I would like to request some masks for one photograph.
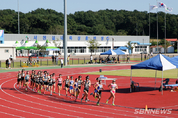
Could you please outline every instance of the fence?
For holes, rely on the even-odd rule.
[[[36,59],[32,59],[32,61],[26,60],[12,61],[12,63],[10,65],[11,68],[29,67],[33,67],[46,66],[60,66],[61,62],[60,63],[60,58],[59,60],[45,59],[40,59],[37,61]],[[68,61],[68,65],[87,64],[91,64],[90,59],[91,58],[70,58],[69,63]],[[131,62],[140,62],[148,59],[154,57],[154,56],[142,54],[138,54],[140,55],[129,55],[130,61]],[[110,61],[105,61],[107,57],[108,56],[104,56],[103,58],[102,56],[102,63],[114,63],[116,61],[117,63],[117,56],[110,56]],[[122,63],[126,63],[127,61],[127,55],[120,55],[119,57],[119,61]],[[94,56],[93,59],[92,64],[100,64],[101,62],[100,60],[99,62],[99,57]],[[5,61],[0,61],[0,68],[8,68],[8,66]],[[171,57],[178,56],[176,55],[167,55],[165,56]]]

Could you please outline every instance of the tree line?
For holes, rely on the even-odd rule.
[[[68,24],[68,34],[73,35],[149,35],[149,13],[145,11],[143,12],[135,10],[134,11],[118,10],[120,11],[107,9],[105,10],[100,10],[95,12],[93,11],[85,11],[87,12],[81,11],[76,12],[73,14],[69,14],[67,20]],[[20,33],[23,34],[64,34],[64,17],[63,13],[50,9],[42,9],[37,9],[28,13],[24,13],[20,12]],[[18,13],[13,10],[8,9],[4,10],[0,10],[0,29],[4,29],[6,33],[18,33]],[[166,34],[168,38],[178,38],[178,15],[171,14],[167,14],[166,17],[167,30],[167,34]],[[150,13],[151,33],[151,38],[157,38],[157,22],[156,13]],[[159,29],[159,39],[163,39],[165,35],[164,34],[165,27],[164,22],[165,15],[163,11],[158,13]]]

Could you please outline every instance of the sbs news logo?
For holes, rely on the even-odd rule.
[[[135,114],[171,114],[172,109],[146,109],[148,110],[142,109],[135,109],[134,115]]]

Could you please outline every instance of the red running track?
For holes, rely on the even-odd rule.
[[[163,97],[159,92],[155,90],[151,90],[153,86],[154,86],[152,82],[155,78],[132,78],[136,81],[140,83],[140,85],[151,87],[149,88],[143,88],[138,92],[128,93],[129,83],[129,77],[118,77],[117,84],[119,85],[119,89],[117,90],[116,97],[115,106],[108,105],[104,104],[109,95],[108,88],[104,86],[105,90],[102,94],[102,97],[100,106],[96,106],[96,100],[89,95],[90,102],[85,103],[80,101],[75,102],[74,99],[70,99],[64,96],[58,96],[56,93],[49,97],[49,93],[45,94],[39,94],[34,92],[30,90],[26,91],[23,89],[19,89],[16,85],[16,72],[10,72],[6,73],[1,73],[0,84],[1,89],[0,94],[0,118],[25,117],[30,117],[37,118],[41,117],[56,118],[61,117],[59,118],[68,117],[86,117],[84,118],[93,117],[116,117],[114,118],[131,117],[178,117],[178,113],[176,109],[178,108],[176,104],[177,96],[177,92],[173,93],[165,90]],[[46,70],[51,73],[55,72],[57,75],[62,72],[63,76],[70,75],[77,77],[80,73],[96,71],[99,71],[99,69],[106,70],[129,69],[131,66],[107,66],[105,67],[90,67],[72,68],[56,69]],[[136,114],[135,108],[144,108],[147,103],[149,108],[158,108],[173,109],[170,114]],[[91,75],[90,78],[93,84],[97,75]],[[93,92],[93,88],[91,88],[89,92]],[[66,91],[62,90],[62,95]],[[79,97],[81,98],[82,92]],[[81,75],[84,77],[87,75]],[[160,85],[157,83],[157,87]],[[109,77],[114,77],[113,75]],[[110,81],[106,83],[109,84]]]

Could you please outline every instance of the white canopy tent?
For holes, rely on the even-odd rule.
[[[163,71],[167,70],[176,69],[176,65],[177,67],[178,65],[175,61],[173,61],[168,57],[164,55],[159,54],[159,55],[156,56],[150,59],[135,65],[132,65],[131,68],[131,74],[130,81],[132,84],[132,69],[151,69],[156,70],[156,73],[157,73],[157,70],[162,71],[162,80],[161,85],[163,89]],[[155,88],[156,86],[156,78],[157,74],[156,74],[155,75]],[[130,92],[132,92],[131,87],[130,88]],[[163,95],[163,90],[162,93]]]

